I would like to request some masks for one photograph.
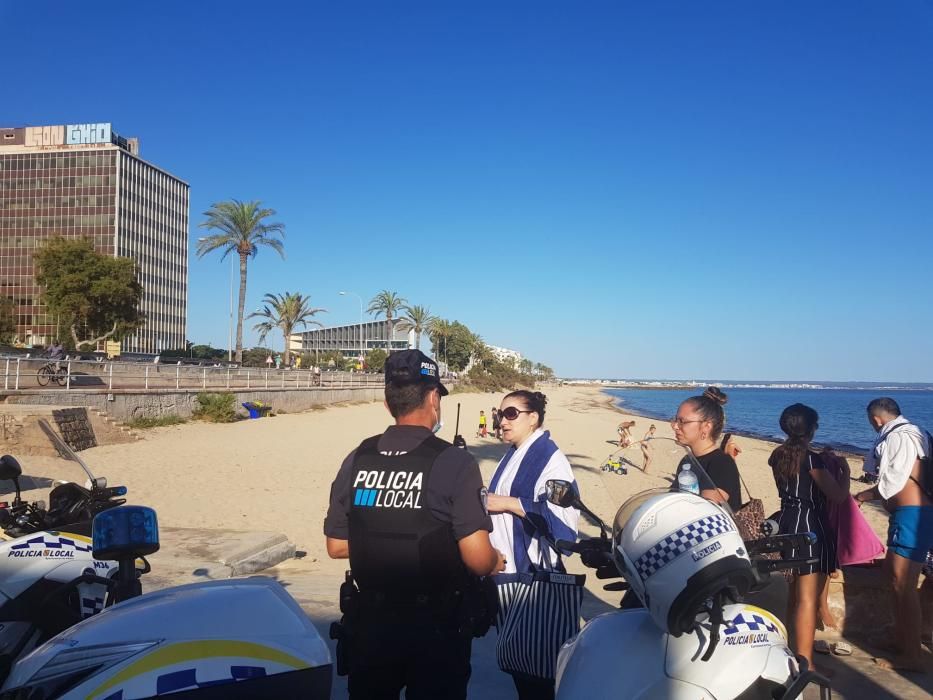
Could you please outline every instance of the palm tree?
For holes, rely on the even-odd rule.
[[[288,366],[290,358],[290,339],[296,326],[307,327],[308,324],[323,327],[321,323],[311,318],[327,310],[311,307],[310,297],[297,293],[286,292],[281,295],[267,293],[263,299],[264,308],[251,314],[248,318],[260,317],[266,320],[255,325],[254,330],[259,331],[259,343],[261,344],[269,333],[276,329],[280,329],[284,337],[285,347],[283,355],[283,365]]]
[[[404,308],[406,315],[398,320],[397,327],[403,331],[414,330],[416,341],[416,349],[420,349],[421,334],[426,331],[430,332],[430,328],[435,320],[435,317],[431,315],[428,308],[420,305],[414,306],[406,306]]]
[[[216,232],[198,240],[197,255],[201,257],[216,250],[223,250],[222,261],[231,253],[239,256],[240,279],[236,339],[236,363],[242,363],[242,335],[247,279],[247,260],[256,256],[260,246],[267,246],[275,250],[284,259],[283,242],[285,225],[281,223],[266,223],[267,218],[275,216],[275,209],[263,208],[260,201],[243,202],[235,200],[216,203],[203,215],[207,217],[199,226]]]
[[[404,307],[407,301],[396,293],[388,290],[383,290],[376,295],[370,302],[367,312],[376,315],[385,314],[387,333],[387,352],[391,352],[391,343],[394,324],[393,319],[396,315],[398,311]]]
[[[436,317],[431,324],[429,329],[429,333],[435,346],[434,354],[436,358],[440,351],[442,341],[443,341],[444,357],[444,364],[447,365],[447,343],[452,333],[452,325],[450,321]]]
[[[491,351],[481,336],[476,333],[471,333],[469,341],[471,348],[471,358],[474,363],[485,367],[487,363],[491,361],[494,357]]]

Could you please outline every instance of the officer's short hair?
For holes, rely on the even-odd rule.
[[[422,382],[401,384],[390,383],[385,386],[385,398],[390,414],[396,419],[406,415],[420,408],[424,403],[425,398],[431,391],[435,390],[437,386]]]
[[[886,397],[882,397],[873,400],[868,404],[867,409],[869,416],[879,416],[888,415],[897,416],[901,415],[901,411],[897,403],[894,399]]]

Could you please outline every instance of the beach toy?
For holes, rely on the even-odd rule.
[[[615,459],[610,458],[602,468],[603,471],[612,472],[621,475],[627,475],[627,470],[623,464],[621,458]]]

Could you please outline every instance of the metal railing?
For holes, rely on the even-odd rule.
[[[4,391],[43,390],[203,390],[353,388],[382,387],[385,381],[382,374],[356,372],[344,372],[310,369],[274,369],[216,366],[198,366],[179,364],[106,361],[60,360],[61,385],[51,376],[47,386],[39,385],[38,371],[52,361],[44,358],[0,357]]]

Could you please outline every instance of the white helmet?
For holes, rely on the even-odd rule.
[[[676,637],[693,629],[698,614],[704,610],[710,597],[725,590],[734,598],[747,592],[754,579],[749,558],[734,521],[727,510],[701,497],[689,493],[653,490],[638,494],[624,503],[616,515],[613,527],[613,558],[620,571],[659,627]]]

